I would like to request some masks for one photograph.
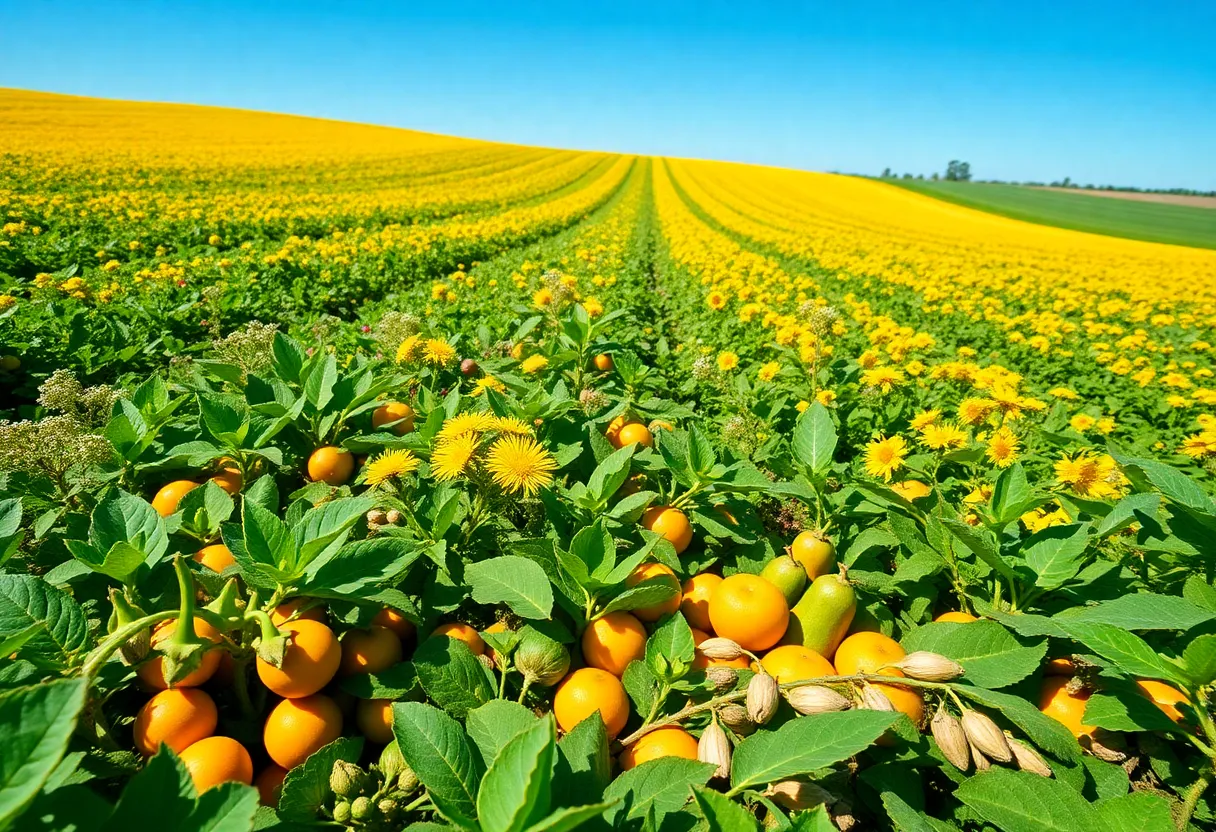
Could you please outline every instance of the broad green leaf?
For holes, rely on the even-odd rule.
[[[647,640],[646,646],[645,659],[652,673],[658,678],[673,681],[683,676],[692,665],[695,652],[695,642],[690,628],[684,616],[678,612],[665,617]]]
[[[22,505],[20,498],[0,499],[0,564],[4,563],[15,553],[23,538],[23,533],[21,529],[21,522],[23,514]]]
[[[142,498],[118,489],[110,489],[93,510],[89,534],[89,543],[100,552],[109,552],[116,543],[128,543],[145,553],[150,563],[162,556],[168,547],[168,539],[163,519],[150,504]]]
[[[284,780],[278,810],[280,817],[285,820],[307,823],[315,820],[317,811],[332,795],[329,785],[329,779],[335,762],[339,760],[351,763],[357,763],[363,747],[362,737],[344,737],[328,744],[312,754],[301,764],[291,769]]]
[[[895,722],[899,714],[862,710],[804,716],[788,722],[775,731],[759,731],[736,746],[731,772],[732,791],[737,792],[791,777],[801,776],[848,758],[867,748]]]
[[[603,799],[617,804],[606,813],[608,820],[616,825],[615,816],[627,805],[629,820],[646,818],[653,810],[655,825],[661,825],[664,817],[681,809],[690,799],[690,786],[707,784],[715,768],[712,764],[672,757],[664,757],[644,763],[619,775],[604,791]]]
[[[1111,798],[1126,795],[1130,788],[1130,777],[1123,767],[1114,763],[1105,762],[1091,755],[1084,755],[1082,759],[1084,768],[1094,786],[1094,791],[1099,799]]]
[[[282,519],[275,513],[265,508],[257,501],[244,499],[242,509],[242,520],[244,551],[256,563],[276,569],[285,573],[292,568],[295,558],[295,551],[291,533]]]
[[[122,832],[135,829],[179,829],[184,827],[187,818],[195,809],[197,791],[187,770],[176,754],[163,744],[156,754],[127,783],[113,811],[103,828],[106,832]]]
[[[333,390],[338,378],[335,355],[327,352],[321,357],[319,365],[314,358],[304,383],[304,394],[308,401],[318,410],[323,410],[333,397]]]
[[[1007,832],[1104,832],[1101,817],[1095,808],[1073,789],[1060,781],[1028,773],[994,768],[969,778],[955,790],[954,796],[990,823]]]
[[[478,821],[483,832],[522,832],[535,820],[548,814],[550,802],[550,787],[556,743],[556,729],[552,716],[546,716],[515,736],[504,745],[483,779],[477,799]]]
[[[794,457],[803,465],[808,467],[816,476],[823,476],[831,466],[838,439],[835,427],[828,409],[816,400],[798,419],[791,442]]]
[[[1076,575],[1082,565],[1082,556],[1089,543],[1089,526],[1084,523],[1049,527],[1034,534],[1022,544],[1021,551],[1028,565],[1037,575],[1036,586],[1049,590],[1058,588]]]
[[[600,816],[611,807],[612,803],[598,803],[593,804],[568,807],[556,810],[547,816],[538,820],[524,832],[568,832]]]
[[[1184,651],[1182,657],[1185,671],[1197,686],[1207,685],[1216,679],[1216,634],[1207,634],[1191,640]]]
[[[543,569],[530,559],[514,555],[505,555],[467,565],[464,578],[471,588],[473,598],[477,603],[491,605],[505,602],[519,617],[531,619],[547,619],[551,615],[554,600],[552,586]]]
[[[1101,521],[1098,525],[1095,532],[1098,537],[1105,537],[1115,533],[1127,527],[1136,521],[1136,514],[1140,513],[1155,517],[1160,501],[1160,495],[1153,493],[1138,493],[1128,495],[1119,500],[1111,510]]]
[[[1122,466],[1136,468],[1143,472],[1146,478],[1164,495],[1171,500],[1192,509],[1209,515],[1216,514],[1216,506],[1201,486],[1178,470],[1158,461],[1123,456],[1113,452],[1112,457]]]
[[[342,498],[323,503],[307,511],[291,530],[295,552],[290,571],[298,575],[315,560],[324,559],[341,547],[355,523],[376,504],[372,497],[362,496],[353,498]]]
[[[1160,795],[1145,791],[1138,791],[1115,798],[1100,801],[1096,806],[1102,832],[1176,832],[1176,827],[1173,820],[1169,802]]]
[[[209,789],[199,795],[194,810],[188,818],[184,827],[192,832],[246,832],[252,828],[255,816],[259,808],[259,792],[252,786],[236,782],[225,782]]]
[[[657,578],[651,578],[625,590],[611,599],[605,606],[600,614],[605,615],[612,612],[625,611],[662,604],[676,595],[679,590],[668,581]]]
[[[1017,583],[1019,579],[1013,569],[1000,553],[998,544],[990,532],[982,528],[974,527],[953,518],[942,518],[941,523],[974,554],[1007,580]]]
[[[563,736],[558,743],[558,757],[555,769],[553,789],[555,802],[560,805],[575,805],[587,796],[601,795],[612,779],[612,762],[609,754],[607,732],[600,714],[597,710],[593,715],[583,720]]]
[[[466,722],[466,730],[480,752],[483,760],[487,766],[493,763],[502,747],[517,735],[533,726],[537,720],[536,714],[522,705],[508,700],[494,699],[469,712]]]
[[[89,786],[78,783],[59,787],[52,791],[44,789],[16,820],[11,829],[15,832],[100,832],[114,807]]]
[[[936,652],[960,663],[965,669],[965,680],[983,688],[1000,688],[1012,685],[1036,671],[1047,653],[1047,640],[1025,647],[1004,627],[995,621],[981,620],[965,624],[941,622],[927,624],[912,631],[903,639],[903,646],[907,652],[922,651]]]
[[[747,809],[723,795],[705,787],[694,787],[692,792],[698,808],[705,820],[709,832],[758,832],[759,825],[755,817]]]
[[[398,702],[393,705],[393,730],[404,759],[440,807],[445,817],[460,825],[470,826],[476,816],[478,787],[484,772],[479,760],[469,745],[459,723],[434,706],[416,702]]]
[[[1174,723],[1151,700],[1130,690],[1108,690],[1093,693],[1087,703],[1082,723],[1113,731],[1163,731],[1175,729]]]
[[[819,805],[810,810],[798,813],[792,821],[792,832],[834,832],[838,829],[826,807]],[[901,832],[920,832],[917,830],[901,830]]]
[[[21,657],[47,668],[56,669],[67,667],[89,643],[88,625],[83,610],[72,597],[38,577],[30,575],[0,574],[0,637],[7,637],[24,632],[34,625],[43,625],[42,631],[32,636],[21,649]]]
[[[1055,619],[1067,622],[1081,621],[1108,625],[1128,630],[1188,630],[1202,623],[1216,618],[1216,611],[1208,610],[1180,597],[1163,595],[1149,592],[1140,592],[1126,595],[1094,605],[1056,614]]]
[[[464,718],[469,711],[495,698],[497,692],[487,670],[462,641],[442,636],[428,638],[418,647],[412,661],[420,683],[430,699],[454,716]]]
[[[85,702],[87,683],[84,679],[54,681],[0,693],[0,733],[3,737],[3,752],[0,756],[0,828],[8,824],[37,794],[63,756]]]
[[[1131,676],[1165,680],[1177,684],[1185,684],[1181,670],[1169,663],[1142,639],[1134,634],[1112,625],[1071,621],[1062,622],[1065,631],[1075,640],[1080,642],[1098,655],[1112,662],[1121,670]]]
[[[994,485],[990,503],[994,515],[1000,523],[1007,523],[1021,515],[1027,509],[1023,508],[1033,499],[1034,492],[1027,479],[1025,471],[1020,463],[1015,463],[999,475]]]
[[[372,538],[350,542],[326,557],[315,560],[308,567],[303,587],[309,594],[323,589],[337,596],[358,596],[368,587],[389,583],[403,575],[423,551],[416,542],[399,537],[383,535]]]
[[[616,492],[629,476],[631,460],[636,446],[630,445],[616,451],[603,460],[592,473],[587,482],[587,487],[595,499],[600,502],[605,501]]]

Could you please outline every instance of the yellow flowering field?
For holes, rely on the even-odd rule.
[[[863,178],[717,162],[527,147],[268,113],[102,100],[0,89],[0,521],[0,828],[108,829],[155,819],[185,828],[524,832],[692,830],[1188,830],[1216,825],[1216,485],[1216,252],[1091,235],[1006,219]]]

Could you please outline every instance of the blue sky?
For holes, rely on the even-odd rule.
[[[1210,1],[960,2],[757,3],[753,2],[646,3],[629,1],[564,3],[449,2],[207,2],[143,0],[117,3],[0,0],[0,85],[108,97],[215,104],[370,122],[530,144],[736,160],[811,169],[877,173],[884,168],[930,174],[954,158],[969,160],[978,178],[1052,180],[1216,189],[1216,4]]]

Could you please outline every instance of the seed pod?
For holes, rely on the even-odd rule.
[[[489,670],[493,671],[495,668],[494,660],[490,657],[484,654],[478,654],[476,657],[479,662]]]
[[[720,637],[713,637],[703,641],[697,646],[698,651],[708,658],[719,660],[734,660],[745,655],[743,648],[731,639]]]
[[[1007,738],[1007,741],[1019,769],[1046,777],[1052,777],[1052,769],[1036,751],[1024,743],[1014,738]]]
[[[387,523],[391,525],[397,525],[401,523],[403,516],[401,512],[395,508],[387,512],[386,517]]]
[[[721,666],[713,666],[706,669],[706,677],[715,694],[721,694],[734,689],[738,682],[738,674],[733,668]]]
[[[909,654],[892,666],[901,670],[910,678],[923,681],[940,682],[948,681],[961,677],[964,673],[964,668],[956,662],[944,656],[926,651],[918,651]]]
[[[818,685],[807,685],[785,691],[787,702],[799,713],[805,715],[817,714],[847,710],[851,705],[850,701],[833,689]]]
[[[390,798],[382,798],[376,805],[378,811],[381,816],[388,818],[396,814],[398,807],[398,803]]]
[[[1102,729],[1096,729],[1092,735],[1085,735],[1080,738],[1081,745],[1086,748],[1096,757],[1106,762],[1121,764],[1128,759],[1126,740],[1120,734]]]
[[[124,665],[131,666],[138,664],[146,658],[151,648],[150,630],[144,629],[137,633],[119,647],[119,654]]]
[[[962,715],[962,726],[969,741],[986,756],[998,762],[1009,763],[1014,759],[1003,732],[990,717],[978,711],[968,710]]]
[[[550,687],[557,684],[566,674],[570,665],[570,655],[566,648],[558,642],[530,627],[525,627],[514,656],[515,665],[529,683]]]
[[[358,794],[367,783],[368,777],[358,765],[342,760],[336,760],[333,765],[329,780],[330,789],[340,797],[351,797]]]
[[[385,511],[378,509],[374,509],[367,512],[366,519],[368,524],[378,526],[387,524],[387,515]]]
[[[362,796],[351,802],[351,815],[354,820],[365,820],[371,817],[375,810],[375,805],[370,797]]]
[[[399,775],[397,781],[397,788],[403,793],[407,795],[415,791],[420,786],[420,780],[412,769],[407,766]]]
[[[863,685],[861,693],[861,707],[864,709],[886,712],[895,712],[896,709],[888,697],[881,690],[867,683]]]
[[[778,706],[779,694],[779,688],[775,679],[766,673],[762,672],[754,675],[748,686],[746,694],[746,706],[748,715],[752,721],[759,725],[766,724],[774,715]]]
[[[377,767],[387,783],[398,777],[401,772],[409,769],[395,739],[384,747],[377,762]]]
[[[939,708],[931,722],[931,732],[940,749],[949,762],[961,771],[965,772],[970,768],[971,758],[969,743],[960,721],[943,708]]]
[[[832,819],[837,828],[842,832],[848,832],[856,826],[858,822],[856,818],[853,814],[853,809],[851,804],[845,801],[839,801],[833,806]]]
[[[771,798],[774,803],[794,811],[806,810],[822,804],[830,804],[835,800],[832,794],[816,784],[795,780],[784,780],[770,785],[764,792],[765,796]]]
[[[988,771],[991,767],[991,762],[975,746],[969,743],[970,754],[975,765],[977,772]]]
[[[748,736],[754,732],[757,726],[751,719],[746,708],[740,705],[732,703],[719,710],[719,718],[731,731],[740,736]]]
[[[345,825],[351,820],[352,812],[352,808],[350,803],[344,799],[339,799],[334,806],[333,813],[333,818],[337,823]]]
[[[723,728],[714,720],[704,730],[698,742],[697,759],[702,762],[714,764],[716,768],[712,776],[717,778],[726,779],[730,776],[731,754],[731,744]]]

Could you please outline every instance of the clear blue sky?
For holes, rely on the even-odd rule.
[[[529,144],[738,160],[821,170],[878,173],[884,168],[929,174],[953,158],[969,160],[977,177],[1050,180],[1216,189],[1216,2],[1021,0],[790,3],[733,2],[633,2],[509,3],[474,0],[371,2],[261,2],[0,0],[0,85],[106,97],[216,104],[370,122]]]

